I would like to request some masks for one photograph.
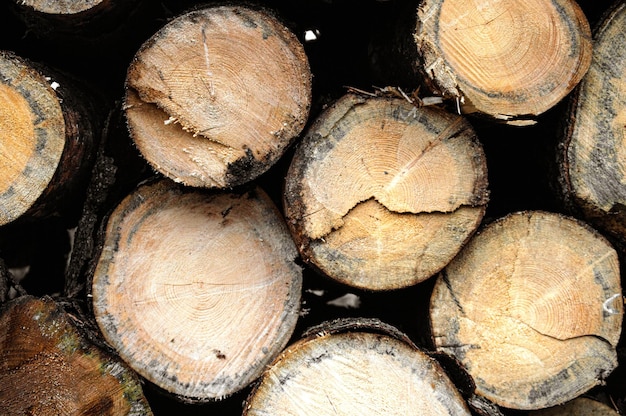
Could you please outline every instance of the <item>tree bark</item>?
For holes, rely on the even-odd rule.
[[[626,4],[617,1],[594,31],[594,51],[590,69],[572,98],[566,123],[567,127],[559,154],[560,184],[568,207],[621,243],[626,245],[626,189],[623,185],[626,168],[626,92],[626,50],[622,47],[626,42]]]
[[[501,1],[425,0],[417,8],[417,23],[413,37],[419,61],[414,64],[434,93],[460,101],[462,112],[473,112],[511,124],[523,125],[534,123],[537,116],[551,108],[568,94],[582,78],[589,66],[592,48],[589,24],[583,12],[574,1],[567,0]]]
[[[178,182],[197,187],[226,188],[249,182],[271,167],[281,156],[306,123],[311,103],[311,73],[303,47],[294,34],[277,19],[265,11],[239,7],[220,6],[200,9],[181,15],[165,26],[143,45],[130,66],[127,77],[126,111],[131,136],[144,156],[155,169]]]
[[[540,409],[569,401],[602,382],[617,365],[616,347],[621,332],[623,304],[617,253],[601,235],[576,220],[553,213],[535,211],[511,214],[485,227],[438,276],[431,299],[431,324],[433,337],[437,350],[454,355],[475,380],[477,393],[501,406],[518,409]]]
[[[284,203],[287,220],[304,260],[328,276],[351,286],[373,290],[397,289],[418,283],[435,274],[447,264],[481,223],[488,197],[486,164],[483,151],[469,123],[461,117],[434,109],[418,108],[402,99],[365,97],[349,94],[340,99],[317,119],[296,151],[286,177]]]
[[[21,217],[40,218],[57,214],[78,215],[74,211],[83,195],[87,171],[91,166],[95,146],[98,140],[98,120],[91,106],[93,102],[67,78],[51,70],[7,52],[0,52],[1,93],[0,114],[1,148],[0,173],[0,225],[5,225]]]
[[[105,245],[96,267],[92,289],[94,313],[105,339],[117,350],[122,358],[141,375],[163,390],[185,401],[210,401],[230,395],[246,387],[280,351],[290,338],[299,314],[302,278],[300,269],[294,262],[297,252],[284,222],[267,196],[259,189],[240,194],[210,194],[180,188],[167,179],[141,187],[123,201],[114,211],[107,224]]]
[[[362,324],[357,321],[354,326],[341,322],[339,329],[333,327],[338,323],[324,323],[316,331],[291,345],[269,366],[248,398],[243,414],[247,416],[260,415],[293,415],[364,414],[404,415],[411,414],[438,415],[470,415],[470,411],[454,386],[438,363],[416,347],[405,337],[397,337],[397,331],[387,331],[387,326],[379,322],[372,326]]]
[[[77,299],[84,299],[96,266],[97,258],[104,244],[105,235],[102,225],[106,218],[120,201],[137,187],[140,182],[148,180],[155,175],[134,146],[129,138],[121,103],[118,102],[111,111],[104,124],[101,140],[96,153],[95,162],[91,173],[81,214],[74,233],[72,246],[64,276],[64,296]]]
[[[77,414],[84,415],[152,415],[138,379],[134,373],[116,357],[90,343],[77,329],[73,316],[68,314],[50,298],[45,297],[41,299],[29,296],[22,296],[4,305],[0,315],[0,399],[3,414],[11,415],[34,414],[41,416],[51,416]]]

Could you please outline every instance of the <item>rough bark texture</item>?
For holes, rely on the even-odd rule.
[[[417,11],[417,23],[414,39],[421,60],[420,67],[433,92],[462,101],[464,112],[475,112],[513,124],[527,124],[562,100],[579,82],[589,67],[592,49],[590,29],[586,17],[576,2],[569,0],[552,1],[548,0],[518,1],[488,0],[426,0],[421,3]]]
[[[559,164],[562,190],[571,208],[578,211],[593,224],[624,244],[626,240],[626,191],[624,173],[626,169],[626,98],[626,50],[623,46],[626,42],[626,4],[618,1],[597,27],[594,33],[594,51],[590,69],[572,99],[567,120],[567,127],[561,149]]]
[[[344,323],[339,331],[330,324],[318,327],[313,334],[290,345],[268,368],[248,399],[244,409],[244,415],[281,415],[374,414],[397,415],[415,414],[434,415],[470,415],[470,411],[456,389],[438,363],[409,342],[395,336],[397,330],[387,334],[384,325],[356,325],[352,327]]]
[[[617,253],[598,233],[572,219],[547,212],[525,212],[510,215],[485,227],[439,275],[431,299],[431,324],[434,341],[438,350],[451,354],[458,358],[476,382],[476,392],[501,406],[519,409],[540,409],[569,401],[602,382],[617,365],[616,347],[621,333],[623,306]]]
[[[446,265],[480,224],[488,198],[486,168],[483,151],[470,126],[463,118],[434,109],[418,108],[402,99],[374,98],[349,94],[339,100],[316,120],[297,149],[287,174],[284,200],[285,214],[303,258],[332,278],[352,286],[374,290],[399,288],[413,285],[433,275]]]
[[[145,43],[129,68],[127,78],[126,110],[131,136],[142,153],[155,169],[178,182],[191,186],[225,188],[249,182],[270,168],[281,156],[306,123],[311,102],[311,75],[304,49],[293,33],[268,12],[241,7],[220,6],[201,9],[184,14],[170,22]]]
[[[77,415],[152,415],[151,411],[142,392],[142,388],[136,375],[117,358],[89,343],[79,332],[74,324],[74,317],[65,313],[62,308],[49,298],[40,299],[29,296],[22,296],[4,305],[0,313],[0,400],[3,415],[22,415],[31,414],[40,416]]]
[[[182,189],[166,179],[153,184],[142,186],[119,205],[108,221],[105,244],[93,278],[93,302],[95,316],[105,338],[138,373],[164,390],[189,401],[204,401],[222,398],[246,387],[281,350],[290,337],[298,317],[301,286],[301,269],[293,263],[297,252],[284,223],[273,204],[260,189],[241,194],[210,194]]]
[[[91,106],[96,102],[91,96],[88,102],[68,79],[45,68],[8,52],[1,52],[0,57],[0,101],[0,126],[2,132],[0,166],[0,225],[4,225],[22,217],[41,218],[55,214],[66,213],[63,205],[70,206],[68,199],[74,198],[81,199],[87,173],[93,160],[93,149],[99,138],[97,119]]]

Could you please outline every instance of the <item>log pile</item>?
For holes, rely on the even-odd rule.
[[[424,414],[443,415],[626,414],[626,349],[621,335],[624,308],[626,157],[626,2],[617,0],[611,5],[590,1],[322,0],[206,4],[196,1],[9,1],[0,6],[0,126],[0,408],[12,414],[225,414]]]

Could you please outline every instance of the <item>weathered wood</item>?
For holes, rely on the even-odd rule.
[[[118,358],[91,344],[83,337],[74,324],[72,316],[68,314],[50,298],[45,297],[41,299],[29,296],[22,296],[5,304],[0,313],[0,401],[3,415],[24,415],[29,414],[41,416],[76,415],[152,415],[137,376]]]
[[[80,206],[81,194],[87,172],[93,160],[93,148],[98,139],[96,119],[90,110],[91,103],[80,99],[74,85],[61,75],[9,52],[0,52],[0,160],[0,225],[5,225],[21,217],[38,218],[71,211]]]
[[[475,112],[512,124],[527,124],[562,100],[579,82],[589,67],[592,49],[589,22],[576,2],[569,0],[552,1],[548,0],[518,1],[502,0],[424,0],[418,7],[414,41],[419,61],[414,64],[433,92],[459,101],[463,112]]]
[[[162,389],[185,401],[209,401],[227,396],[244,388],[257,377],[288,341],[298,318],[302,278],[300,269],[294,262],[297,252],[282,218],[269,198],[259,189],[240,194],[210,194],[178,187],[168,179],[141,187],[129,196],[115,209],[107,224],[105,244],[93,277],[92,295],[95,316],[105,338],[132,368]]]
[[[528,416],[617,416],[620,414],[612,408],[598,401],[584,397],[580,397],[562,405],[532,412],[530,412]]]
[[[573,96],[566,122],[567,127],[559,153],[560,185],[569,208],[579,213],[590,222],[624,244],[626,240],[626,191],[624,175],[626,167],[626,80],[624,76],[626,69],[626,4],[621,1],[615,3],[594,31],[594,51],[590,69]]]
[[[243,414],[247,416],[260,415],[318,415],[341,414],[366,415],[405,415],[412,414],[435,415],[470,415],[470,411],[454,386],[438,363],[416,347],[405,337],[397,337],[397,330],[387,332],[384,325],[358,325],[352,326],[341,322],[341,329],[332,328],[335,323],[320,326],[316,332],[290,345],[267,369],[246,402]]]
[[[480,231],[439,275],[431,299],[431,324],[433,337],[437,350],[456,356],[476,382],[476,393],[504,407],[523,409],[538,409],[563,403],[572,399],[601,383],[617,365],[616,347],[621,332],[623,305],[617,253],[601,235],[576,220],[556,214],[537,211],[512,214],[490,224]]]
[[[309,129],[294,156],[286,178],[284,205],[288,224],[304,259],[330,277],[352,286],[375,290],[394,289],[413,285],[435,274],[448,263],[480,224],[488,198],[486,165],[482,149],[470,125],[464,118],[435,109],[419,108],[401,99],[363,97],[349,93],[326,110]]]
[[[103,33],[113,30],[120,21],[124,21],[124,17],[140,0],[11,0],[14,4],[14,11],[29,29],[41,36],[56,36],[69,34],[81,36],[87,33],[94,35]]]
[[[178,182],[191,186],[225,188],[249,182],[271,167],[281,156],[306,123],[311,102],[311,73],[303,47],[291,31],[268,12],[242,7],[219,6],[200,9],[183,14],[166,25],[143,45],[130,66],[127,77],[126,111],[131,136],[144,156],[155,169]]]
[[[96,266],[97,258],[104,244],[104,232],[102,225],[106,217],[122,199],[137,187],[139,183],[153,177],[153,172],[133,145],[129,137],[121,104],[118,102],[111,111],[105,121],[94,164],[86,191],[85,201],[73,237],[72,247],[64,274],[64,297],[84,299]]]

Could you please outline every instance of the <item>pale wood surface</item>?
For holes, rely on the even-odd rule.
[[[589,67],[592,49],[590,28],[585,15],[576,2],[569,0],[552,1],[548,0],[515,1],[505,0],[425,0],[418,7],[418,23],[414,37],[423,65],[422,71],[431,82],[433,89],[446,96],[461,99],[467,112],[479,112],[500,120],[520,124],[533,123],[534,117],[545,112],[565,97],[581,79]]]
[[[93,297],[94,313],[105,338],[137,372],[163,389],[185,400],[205,401],[222,398],[243,388],[259,375],[266,364],[278,354],[290,337],[298,317],[301,286],[301,270],[294,262],[297,252],[284,222],[267,196],[259,189],[242,194],[211,194],[181,189],[168,179],[139,188],[119,205],[108,222],[106,242],[93,278]]]
[[[439,275],[431,299],[431,323],[433,336],[437,349],[457,357],[475,380],[477,393],[505,407],[521,409],[537,409],[563,403],[576,397],[602,382],[617,365],[616,347],[621,332],[623,304],[617,253],[598,233],[570,218],[548,212],[523,212],[509,215],[485,227]]]
[[[131,136],[142,153],[155,169],[175,180],[192,186],[224,188],[248,182],[264,172],[275,163],[305,124],[311,103],[311,74],[304,50],[296,36],[279,21],[267,12],[240,7],[219,6],[206,8],[183,14],[166,25],[139,50],[128,71],[126,105]]]
[[[355,415],[470,415],[469,410],[456,389],[436,361],[412,346],[390,336],[359,331],[349,331],[345,333],[323,333],[299,341],[288,347],[265,373],[248,400],[244,410],[245,416],[262,415]]]
[[[612,408],[598,401],[584,397],[580,397],[562,405],[532,412],[529,412],[529,416],[617,416],[620,414]]]
[[[43,13],[64,15],[65,14],[69,15],[87,11],[94,8],[109,4],[111,0],[19,0],[19,4],[23,6],[27,6],[38,12]]]
[[[353,286],[375,290],[405,287],[422,281],[439,271],[454,256],[480,223],[488,199],[486,166],[483,151],[469,123],[461,117],[434,109],[418,108],[401,99],[369,98],[349,94],[339,100],[316,120],[297,149],[286,177],[284,204],[287,219],[304,259],[332,278]]]

